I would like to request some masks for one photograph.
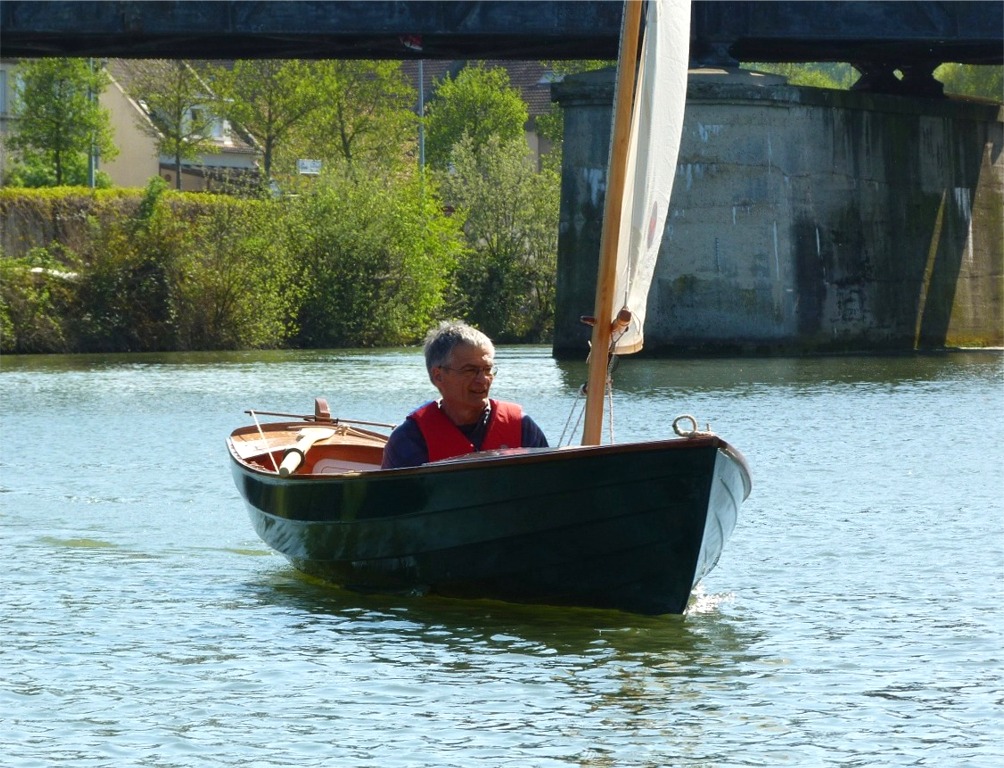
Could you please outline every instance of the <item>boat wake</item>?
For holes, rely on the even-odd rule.
[[[736,593],[732,592],[709,594],[705,593],[700,583],[693,591],[690,602],[686,611],[686,615],[700,615],[714,613],[722,605],[726,603],[734,602]]]

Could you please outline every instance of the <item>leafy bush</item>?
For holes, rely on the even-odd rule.
[[[451,157],[452,172],[444,177],[444,194],[465,216],[465,233],[471,250],[458,273],[457,296],[464,317],[496,340],[514,342],[541,341],[552,331],[554,310],[560,185],[559,175],[548,169],[537,171],[528,157],[523,138],[507,141],[492,136],[480,151],[468,136],[455,145]]]
[[[1004,102],[1004,67],[997,65],[988,65],[982,66],[948,63],[938,66],[933,75],[944,83],[945,93],[971,97],[989,99],[999,102]]]
[[[79,343],[81,351],[158,351],[178,348],[172,277],[178,255],[190,242],[190,230],[160,203],[167,184],[158,178],[151,181],[134,216],[96,225],[88,260],[90,266],[81,276],[80,292]]]
[[[441,312],[450,277],[463,247],[459,218],[445,217],[430,182],[420,179],[351,178],[346,175],[321,184],[315,193],[295,201],[295,235],[300,247],[306,290],[300,321],[299,342],[306,347],[406,345],[422,338]]]
[[[57,186],[57,175],[49,160],[45,156],[25,150],[12,166],[5,179],[5,185],[12,187],[41,188]],[[61,169],[61,173],[67,185],[85,186],[88,182],[88,158],[75,156],[69,158]],[[94,184],[96,188],[106,189],[112,186],[111,178],[105,171],[97,170],[94,174]]]
[[[296,274],[298,267],[283,235],[283,222],[278,202],[168,192],[166,183],[157,177],[151,181],[133,217],[111,220],[95,228],[88,268],[81,279],[79,329],[81,349],[93,351],[136,351],[222,349],[283,346],[293,330],[302,290]]]
[[[67,319],[76,300],[76,274],[67,270],[64,266],[66,255],[57,256],[45,249],[36,249],[23,259],[0,259],[0,353],[15,353],[64,352],[73,349],[73,339],[69,332]]]
[[[464,248],[460,217],[446,217],[429,181],[372,175],[361,180],[339,177],[319,186],[317,193],[281,201],[240,199],[169,191],[164,181],[154,178],[142,196],[71,190],[0,191],[0,212],[6,225],[16,220],[18,246],[31,239],[49,242],[25,259],[0,258],[0,349],[6,352],[110,352],[282,347],[292,341],[313,346],[367,346],[411,343],[421,338],[442,312],[455,265]]]
[[[298,263],[290,243],[285,236],[282,207],[279,203],[219,198],[214,205],[203,208],[194,224],[194,248],[187,249],[176,261],[177,268],[175,302],[179,347],[183,349],[220,349],[281,347],[296,329],[295,321],[302,292]]]

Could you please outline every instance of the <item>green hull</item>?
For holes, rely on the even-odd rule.
[[[234,476],[259,536],[301,571],[354,590],[426,593],[527,603],[610,608],[645,614],[683,613],[694,585],[714,566],[736,522],[739,507],[750,491],[750,476],[743,457],[716,436],[696,436],[685,439],[609,446],[513,451],[439,463],[413,469],[368,471],[348,476],[281,476],[244,463],[232,452]]]

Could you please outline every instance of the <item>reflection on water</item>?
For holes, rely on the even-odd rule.
[[[502,715],[505,730],[520,733],[520,744],[535,745],[554,725],[560,729],[551,735],[576,747],[567,758],[595,760],[597,765],[650,764],[639,760],[638,750],[705,753],[702,744],[707,735],[707,715],[725,704],[717,698],[739,696],[753,685],[759,670],[776,662],[753,650],[763,638],[740,622],[711,610],[688,617],[635,617],[610,611],[522,606],[486,601],[454,601],[433,597],[418,598],[352,594],[285,571],[246,586],[266,610],[280,608],[291,627],[309,628],[317,649],[350,648],[356,662],[386,667],[381,690],[407,696],[451,712],[452,727],[483,727]],[[486,721],[472,709],[485,708]]]
[[[270,574],[266,580],[247,586],[263,605],[280,605],[293,612],[344,618],[357,636],[384,629],[386,621],[394,624],[396,640],[406,637],[419,641],[437,643],[454,650],[466,650],[476,643],[498,649],[514,649],[546,659],[558,654],[609,660],[635,660],[644,666],[661,667],[671,658],[675,667],[697,667],[697,662],[712,657],[736,657],[757,638],[711,610],[689,616],[689,621],[677,616],[659,617],[633,616],[614,611],[574,608],[529,606],[486,600],[452,600],[433,596],[365,595],[334,587],[291,570]]]
[[[612,375],[616,391],[638,395],[653,395],[690,392],[747,392],[760,388],[786,387],[815,390],[836,386],[857,386],[873,384],[891,388],[918,383],[927,384],[943,381],[966,381],[984,376],[996,370],[1000,379],[1000,352],[966,352],[923,355],[793,358],[689,359],[651,360],[626,357],[618,359]],[[561,371],[563,382],[573,388],[581,384],[586,375],[585,363],[555,362]]]
[[[754,489],[717,569],[706,579],[686,617],[638,617],[614,612],[355,594],[300,576],[256,538],[228,471],[224,437],[245,420],[243,409],[310,412],[314,396],[325,396],[337,415],[392,422],[432,395],[418,348],[397,350],[4,358],[0,363],[0,559],[5,564],[0,602],[0,704],[5,766],[457,766],[609,767],[778,765],[991,766],[999,759],[1004,636],[998,603],[1004,587],[1004,356],[998,353],[817,359],[623,360],[615,375],[615,418],[620,440],[664,436],[680,413],[692,413],[743,451],[753,470]],[[501,347],[496,395],[524,403],[552,439],[560,433],[586,371],[583,363],[554,362],[543,347]]]

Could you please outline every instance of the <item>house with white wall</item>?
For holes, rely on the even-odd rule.
[[[118,186],[144,186],[152,175],[160,175],[174,188],[178,171],[173,157],[160,154],[157,149],[158,119],[142,100],[136,90],[142,68],[161,67],[167,72],[177,62],[165,60],[143,61],[110,58],[106,64],[112,83],[102,96],[102,103],[111,111],[116,143],[121,153],[116,159],[100,166]],[[204,191],[257,179],[260,151],[253,137],[241,131],[222,118],[213,117],[210,122],[212,150],[190,160],[183,160],[181,168],[181,189],[187,191]],[[211,109],[207,107],[192,107],[193,118],[196,111]],[[207,102],[211,99],[207,86]]]
[[[109,75],[110,83],[98,100],[108,110],[118,156],[107,162],[98,157],[97,168],[108,175],[115,187],[144,187],[152,177],[160,175],[174,188],[177,172],[173,158],[159,154],[156,117],[152,115],[135,92],[139,62],[121,59],[111,59],[101,62]],[[260,152],[253,138],[231,126],[224,119],[213,119],[212,124],[212,150],[181,164],[182,189],[189,191],[209,190],[257,178]],[[16,123],[12,102],[17,81],[17,60],[0,60],[0,174],[8,167],[10,160],[5,139]],[[167,67],[174,66],[174,62],[159,60],[142,64]]]

